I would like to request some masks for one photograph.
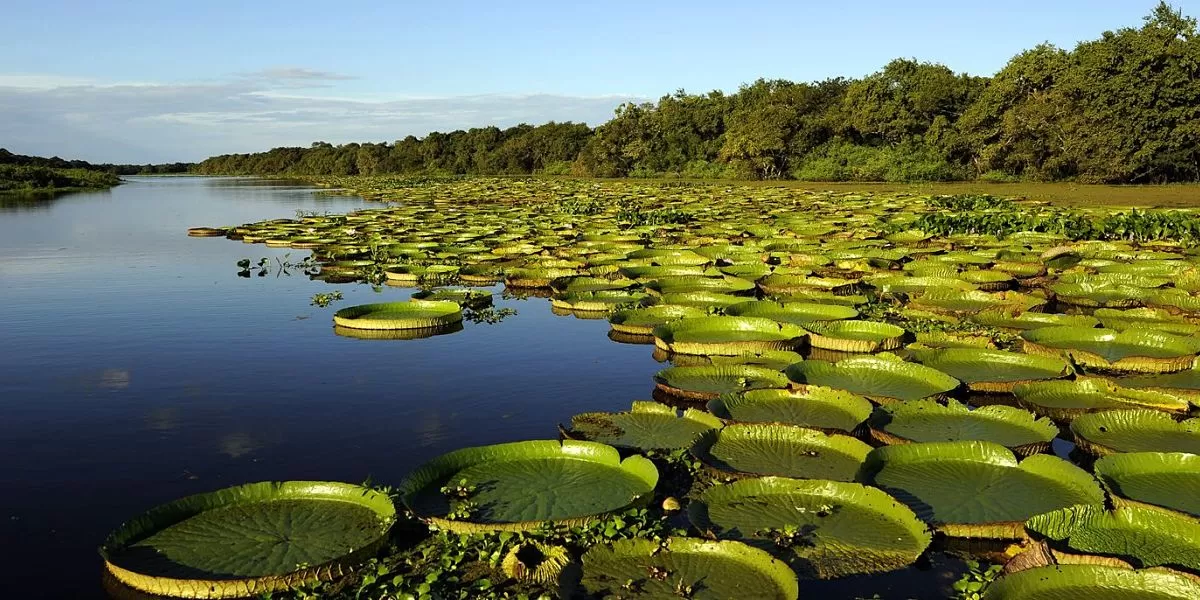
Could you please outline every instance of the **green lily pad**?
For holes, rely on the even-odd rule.
[[[1200,419],[1189,419],[1182,422],[1176,421],[1171,415],[1153,410],[1113,410],[1079,416],[1071,422],[1070,428],[1076,439],[1076,445],[1095,455],[1104,455],[1123,452],[1179,452],[1200,454]]]
[[[333,319],[336,326],[352,329],[381,330],[424,329],[433,329],[451,326],[462,321],[461,307],[457,302],[412,300],[407,302],[395,302],[360,305],[344,308],[336,312]]]
[[[845,352],[870,352],[894,350],[903,346],[903,339],[907,332],[903,328],[887,323],[857,320],[840,320],[838,321],[816,321],[805,324],[804,328],[810,332],[810,345],[815,348]]]
[[[656,346],[666,351],[682,354],[713,355],[737,355],[748,351],[771,350],[793,350],[804,338],[807,332],[795,325],[778,323],[769,319],[750,317],[713,316],[707,317],[682,319],[670,322],[655,328],[654,333]]]
[[[1067,327],[1047,327],[1023,332],[1026,351],[1041,354],[1057,354],[1068,355],[1085,366],[1131,372],[1165,373],[1188,369],[1200,351],[1200,339],[1177,336],[1156,331],[1132,329],[1119,332],[1111,329]]]
[[[848,306],[802,302],[750,301],[725,307],[725,314],[735,316],[761,317],[770,319],[780,322],[802,325],[816,321],[830,321],[855,318],[859,314],[857,310]]]
[[[972,410],[951,398],[945,406],[933,400],[913,400],[879,407],[869,421],[874,435],[884,443],[978,440],[996,443],[1013,450],[1021,455],[1029,455],[1048,450],[1050,442],[1058,435],[1058,427],[1051,421],[1015,407],[1000,405],[985,406]]]
[[[216,598],[237,598],[256,593],[287,590],[297,586],[337,577],[375,554],[395,518],[395,508],[387,496],[353,484],[294,481],[248,484],[183,498],[157,507],[114,530],[100,550],[110,575],[125,585],[145,593],[172,596]]]
[[[701,435],[692,447],[692,453],[700,460],[720,471],[737,474],[772,475],[797,478],[827,479],[837,481],[851,481],[871,447],[855,438],[837,434],[827,434],[817,430],[781,424],[731,424],[720,430],[711,430]]]
[[[1186,413],[1191,409],[1188,402],[1170,394],[1147,390],[1139,390],[1122,387],[1110,380],[1090,377],[1069,381],[1045,381],[1018,385],[1014,389],[1014,393],[1023,407],[1058,421],[1068,421],[1083,414],[1101,411],[1144,408],[1176,413]]]
[[[945,349],[913,349],[914,356],[923,364],[955,377],[967,385],[970,390],[980,392],[1003,393],[1011,392],[1015,385],[1032,381],[1066,378],[1073,374],[1073,370],[1068,363],[1057,357],[1032,355],[1000,350],[969,348],[949,348]]]
[[[598,442],[621,448],[629,448],[642,450],[689,448],[695,438],[705,431],[724,426],[720,420],[705,412],[693,409],[685,409],[682,415],[673,407],[653,402],[634,401],[630,411],[611,413],[601,412],[583,413],[572,417],[569,435],[573,438]]]
[[[1102,598],[1106,600],[1185,600],[1200,597],[1200,583],[1181,574],[1159,570],[1134,570],[1110,566],[1078,564],[1065,564],[1029,569],[1004,576],[987,588],[982,600],[1060,600]]]
[[[722,394],[768,388],[786,388],[789,383],[788,377],[778,370],[774,368],[734,364],[736,365],[681,366],[666,368],[654,376],[657,388],[671,395],[694,401],[708,401]]]
[[[734,541],[713,541],[675,537],[659,542],[642,539],[630,539],[593,547],[584,554],[581,586],[590,596],[609,599],[676,600],[682,598],[698,600],[798,600],[798,586],[795,574],[783,563],[762,550]]]
[[[1083,554],[1112,556],[1123,559],[1135,559],[1140,566],[1171,566],[1200,571],[1200,522],[1166,512],[1138,507],[1124,507],[1109,511],[1097,506],[1086,505],[1065,508],[1033,517],[1026,522],[1026,528],[1070,551]]]
[[[734,539],[778,554],[796,570],[805,575],[825,579],[864,573],[887,572],[912,564],[932,541],[928,529],[910,509],[880,490],[853,483],[769,477],[743,480],[709,488],[689,504],[689,515],[693,524],[702,531],[709,531],[724,539]]]
[[[878,355],[847,358],[836,363],[814,360],[805,361],[788,367],[785,371],[790,380],[798,384],[824,386],[848,391],[885,402],[917,399],[941,395],[958,387],[960,382],[949,375],[928,367],[903,361],[892,355]]]
[[[987,326],[1005,329],[1022,331],[1055,326],[1063,326],[1089,328],[1099,325],[1099,320],[1090,316],[1032,312],[1010,312],[1003,310],[985,310],[969,316],[971,321]]]
[[[923,519],[951,536],[968,538],[1019,539],[1024,535],[1023,523],[1032,516],[1076,504],[1103,505],[1104,494],[1096,480],[1087,472],[1066,461],[1051,455],[1037,454],[1018,462],[1012,451],[998,444],[982,441],[953,441],[886,446],[873,450],[866,460],[861,475],[862,481],[881,488],[908,505]]]
[[[648,499],[657,483],[658,472],[649,460],[637,455],[621,460],[615,448],[594,442],[566,440],[559,441],[527,441],[461,449],[438,457],[413,471],[400,485],[399,494],[404,503],[419,517],[447,530],[460,532],[533,529],[545,522],[569,524],[586,522],[602,514],[621,510]],[[447,493],[442,490],[447,485],[462,489],[460,494]]]
[[[614,313],[609,317],[609,323],[614,331],[634,335],[652,335],[654,327],[683,318],[693,318],[706,316],[705,310],[693,307],[668,304],[661,304],[654,306],[621,310]]]
[[[1123,499],[1143,504],[1161,507],[1200,518],[1200,455],[1182,453],[1138,452],[1109,455],[1097,460],[1094,467],[1097,476],[1113,494],[1114,500]]]
[[[737,394],[724,395],[708,403],[707,409],[717,417],[735,422],[758,423],[780,423],[825,430],[852,432],[871,415],[872,405],[865,398],[846,391],[816,386],[809,386],[802,390],[779,390],[773,389],[753,390]]]

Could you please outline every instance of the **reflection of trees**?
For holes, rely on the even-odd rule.
[[[47,211],[56,202],[67,197],[82,194],[100,194],[109,195],[109,191],[103,191],[35,192],[10,192],[0,193],[0,213],[9,213]]]

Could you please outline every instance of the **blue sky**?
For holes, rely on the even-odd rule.
[[[1111,29],[1138,25],[1157,0],[1018,0],[984,3],[938,0],[745,1],[629,1],[415,2],[146,1],[66,2],[47,0],[6,5],[0,32],[0,146],[18,152],[72,156],[97,161],[166,162],[312,142],[385,141],[435,130],[556,120],[603,122],[622,101],[652,99],[678,89],[735,91],[740,84],[761,77],[806,80],[870,74],[894,57],[915,57],[974,74],[991,75],[1018,52],[1045,40],[1066,48]],[[1200,14],[1200,0],[1174,1],[1187,14]]]

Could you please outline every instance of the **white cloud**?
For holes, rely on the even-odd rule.
[[[307,146],[312,142],[390,141],[410,135],[488,125],[509,126],[524,122],[535,124],[550,121],[583,121],[594,125],[609,119],[618,103],[643,99],[627,96],[572,96],[543,94],[428,97],[337,94],[333,96],[303,94],[302,89],[327,87],[353,78],[347,75],[294,67],[276,67],[213,82],[167,83],[98,82],[79,79],[32,75],[0,75],[0,144],[15,152],[86,159],[99,162],[171,162],[181,160],[199,160],[214,154],[258,151],[285,145]]]

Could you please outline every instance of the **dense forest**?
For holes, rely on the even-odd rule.
[[[95,164],[80,160],[68,160],[57,157],[48,158],[15,154],[4,148],[0,148],[0,165],[56,170],[73,170],[90,171],[120,175],[155,174],[170,174],[185,173],[194,167],[193,163],[179,163],[137,165],[121,164]]]
[[[1153,183],[1200,180],[1200,45],[1196,21],[1163,2],[1137,27],[1124,28],[1066,50],[1044,44],[1019,54],[991,78],[956,73],[943,65],[898,58],[868,77],[803,83],[760,79],[731,93],[688,94],[681,90],[654,103],[621,105],[612,120],[595,128],[573,123],[478,128],[406,138],[393,143],[332,145],[320,141],[307,148],[277,148],[263,153],[214,156],[196,166],[195,171],[210,174],[372,175],[390,173],[468,174],[567,174],[604,177],[679,177],[832,181],[1063,180],[1096,183]]]

